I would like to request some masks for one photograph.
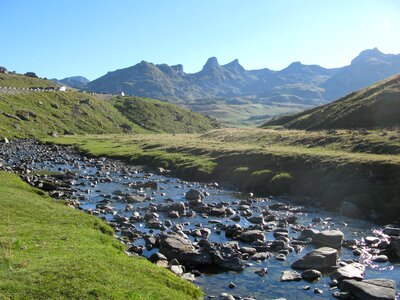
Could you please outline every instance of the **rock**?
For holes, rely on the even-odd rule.
[[[311,228],[307,228],[302,231],[299,237],[300,240],[313,239],[315,235],[319,233],[321,231]]]
[[[149,261],[152,261],[150,262],[155,263],[160,260],[167,260],[167,259],[163,254],[159,253],[154,253],[149,257]]]
[[[316,234],[313,239],[313,243],[323,246],[325,246],[335,248],[340,248],[343,242],[344,236],[343,232],[339,230],[326,230]]]
[[[390,242],[392,253],[398,257],[396,258],[400,258],[400,238],[398,237],[391,237]]]
[[[318,279],[322,276],[322,273],[320,271],[313,269],[309,269],[302,272],[302,278],[307,281],[314,281]]]
[[[179,218],[180,216],[178,212],[176,211],[171,211],[168,213],[168,217],[171,218]]]
[[[337,265],[338,254],[336,249],[331,248],[327,247],[323,247],[312,251],[308,253],[304,256],[292,264],[292,268],[297,269],[301,269],[305,270],[310,269],[315,269],[319,271],[324,272],[330,270]]]
[[[374,257],[373,256],[372,261],[375,262],[382,263],[386,263],[388,261],[388,257],[385,255],[379,255]]]
[[[260,276],[266,276],[264,275],[268,274],[268,270],[267,268],[264,268],[257,270],[254,272]]]
[[[129,195],[125,196],[125,201],[128,203],[140,203],[144,201],[145,199],[145,197],[143,197],[136,195]]]
[[[5,137],[3,137],[2,139],[1,137],[1,142],[6,143],[4,144],[9,144],[9,139]]]
[[[351,297],[349,293],[347,292],[342,292],[336,291],[332,293],[332,295],[334,298],[341,299],[349,299]]]
[[[175,211],[179,213],[180,214],[184,214],[185,212],[186,207],[185,207],[184,203],[180,202],[175,202],[168,205],[167,210],[168,212]]]
[[[248,221],[254,224],[260,224],[264,223],[264,218],[261,216],[255,216],[247,218]]]
[[[213,264],[220,267],[228,270],[239,271],[244,270],[245,264],[242,258],[242,254],[239,250],[239,246],[238,246],[237,242],[232,242],[224,244],[220,243],[211,243],[207,242],[203,247],[204,252],[211,256]]]
[[[228,286],[228,287],[232,289],[236,287],[236,286],[237,285],[232,282],[230,282]]]
[[[331,278],[336,280],[339,282],[346,279],[363,280],[365,271],[365,266],[359,263],[351,263],[339,268],[333,273],[331,274]]]
[[[343,280],[340,287],[341,291],[345,292],[349,292],[355,299],[362,300],[394,300],[396,295],[396,286],[395,281],[386,279],[372,279],[370,280],[361,281],[351,280]]]
[[[212,260],[211,256],[207,253],[201,252],[195,249],[190,240],[181,236],[177,234],[160,234],[160,253],[164,254],[168,259],[176,259],[180,262],[185,265],[212,265]]]
[[[400,228],[389,227],[385,227],[383,230],[383,233],[390,236],[400,236]]]
[[[263,261],[269,259],[270,256],[271,258],[271,253],[267,252],[261,252],[257,253],[252,256],[251,255],[251,260],[258,261]]]
[[[263,231],[259,230],[247,230],[240,235],[240,240],[244,241],[245,242],[253,242],[259,240],[263,241],[265,240],[265,236]]]
[[[350,202],[343,202],[341,205],[340,209],[340,213],[344,216],[350,217],[353,218],[360,218],[362,215],[362,213],[360,209],[354,203]]]
[[[190,189],[187,193],[186,191],[185,197],[187,200],[192,201],[202,200],[205,197],[203,193],[199,191],[194,189]]]
[[[302,277],[298,272],[291,270],[287,271],[282,271],[282,273],[280,281],[301,281]]]
[[[171,272],[179,276],[182,276],[184,272],[183,267],[182,265],[171,265],[170,268]]]
[[[321,294],[324,292],[322,290],[318,288],[314,288],[313,292],[316,294]]]

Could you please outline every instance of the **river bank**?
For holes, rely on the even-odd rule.
[[[398,284],[400,279],[397,262],[396,243],[400,229],[390,228],[382,229],[371,223],[360,221],[297,205],[289,198],[265,198],[243,197],[236,192],[218,187],[215,183],[208,184],[182,181],[178,179],[148,172],[137,167],[102,158],[92,159],[65,151],[63,147],[42,145],[32,142],[16,141],[3,148],[4,169],[18,171],[28,183],[41,188],[70,205],[102,218],[112,226],[129,253],[143,255],[159,266],[166,267],[180,276],[195,281],[210,297],[221,295],[221,299],[245,298],[258,299],[284,297],[288,299],[325,299],[356,292],[364,289],[350,280],[350,287],[340,285],[347,279],[363,279],[384,278],[384,282]],[[320,251],[320,246],[329,246],[324,261],[314,262],[313,268],[320,270],[321,274],[313,271],[314,281],[306,281],[306,272],[292,270],[291,265],[298,270],[305,258],[315,251]],[[396,289],[382,287],[379,292],[394,295]],[[367,288],[372,283],[365,281]],[[331,286],[337,288],[331,291]],[[148,299],[158,299],[154,296]]]

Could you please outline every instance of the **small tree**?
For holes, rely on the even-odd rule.
[[[38,78],[38,76],[33,72],[28,72],[24,74],[25,76],[29,77]]]
[[[2,66],[0,66],[0,73],[3,73],[4,74],[8,72],[6,68]]]

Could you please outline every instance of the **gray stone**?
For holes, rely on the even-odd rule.
[[[200,191],[194,189],[190,189],[187,193],[186,191],[185,198],[188,199],[190,201],[202,200],[205,197],[203,193]]]
[[[301,269],[305,270],[310,269],[315,269],[322,272],[328,271],[337,266],[337,262],[338,256],[337,250],[329,247],[322,247],[308,253],[304,256],[292,264],[292,268],[297,269]]]
[[[279,280],[284,281],[301,281],[302,277],[301,274],[295,271],[291,270],[287,271],[282,271],[281,279]]]
[[[331,278],[336,280],[339,282],[346,279],[362,280],[364,277],[365,270],[365,266],[359,263],[351,263],[339,268],[333,273],[331,274]]]
[[[355,299],[360,300],[395,300],[396,292],[396,286],[395,281],[386,279],[372,279],[370,280],[361,281],[351,280],[343,280],[341,284],[340,289],[344,292],[349,292]]]
[[[309,269],[304,271],[303,270],[302,277],[303,279],[309,281],[314,281],[318,279],[322,276],[322,273],[320,271],[313,269]]]
[[[337,248],[341,247],[342,243],[343,243],[344,235],[340,230],[328,230],[317,233],[313,238],[313,243],[323,246],[331,247],[333,248]]]
[[[341,204],[340,211],[343,216],[345,216],[354,218],[358,218],[362,216],[362,213],[360,209],[354,203],[350,202],[344,202]]]
[[[259,240],[263,241],[265,240],[265,236],[263,231],[259,230],[247,230],[240,235],[240,239],[245,242],[253,242]]]

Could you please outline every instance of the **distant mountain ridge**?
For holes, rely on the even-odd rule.
[[[320,130],[339,129],[360,129],[399,128],[400,124],[400,75],[396,75],[384,80],[383,80],[357,92],[354,92],[338,100],[322,106],[296,114],[267,121],[262,127],[277,126],[282,126],[292,129]]]
[[[80,89],[84,89],[86,86],[86,85],[91,81],[86,78],[82,76],[71,76],[73,77],[68,77],[60,80],[56,79],[52,79],[52,81],[53,81],[60,85],[65,85],[74,88]]]
[[[133,66],[110,72],[80,87],[89,91],[118,94],[123,92],[127,95],[133,95],[154,98],[178,104],[214,117],[232,126],[240,122],[246,125],[247,121],[254,120],[254,116],[269,118],[283,114],[298,112],[308,108],[327,103],[393,75],[400,73],[400,54],[385,54],[376,48],[363,51],[347,66],[339,68],[328,69],[315,65],[305,65],[299,62],[294,62],[280,71],[276,71],[266,68],[258,70],[245,70],[236,59],[226,65],[220,65],[216,57],[209,58],[201,71],[194,73],[185,73],[182,65],[155,64],[143,61]]]

